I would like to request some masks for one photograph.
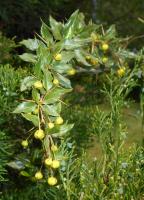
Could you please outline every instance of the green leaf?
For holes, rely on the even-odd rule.
[[[49,67],[49,65],[51,62],[53,58],[51,53],[49,49],[45,47],[41,46],[40,46],[37,53],[38,53],[39,56],[38,57],[39,70],[43,70],[47,67]]]
[[[34,125],[38,127],[39,126],[39,122],[38,117],[39,116],[31,114],[27,113],[29,114],[22,114],[23,117],[29,121],[31,121]]]
[[[19,104],[15,110],[14,109],[13,113],[20,113],[24,112],[25,113],[29,113],[34,111],[36,107],[36,104],[33,102],[24,102],[20,104]]]
[[[39,45],[39,40],[35,38],[35,39],[22,40],[20,43],[20,44],[24,45],[29,49],[33,51],[37,49]]]
[[[17,161],[12,161],[6,164],[8,165],[8,166],[14,169],[20,170],[25,168],[23,163],[20,161],[15,160]]]
[[[56,64],[52,66],[52,69],[59,73],[66,73],[70,68],[71,70],[72,66],[71,64],[62,64],[64,63],[57,64],[56,62]]]
[[[31,176],[28,172],[24,171],[22,171],[21,170],[20,175],[27,177],[30,177]]]
[[[37,90],[33,88],[32,92],[32,96],[35,102],[36,101],[38,103],[40,99],[40,95],[38,91]]]
[[[45,97],[44,102],[46,104],[51,104],[57,102],[60,98],[60,97],[66,93],[71,91],[71,89],[58,88],[54,88],[56,89],[53,89],[50,91],[49,92]]]
[[[59,127],[59,132],[52,134],[54,138],[55,137],[62,137],[63,136],[73,128],[74,124],[64,124]]]
[[[44,105],[43,107],[43,111],[48,115],[55,116],[59,116],[60,111],[59,110],[59,102],[58,104],[52,105]]]
[[[64,48],[67,50],[73,50],[77,48],[87,46],[87,44],[92,40],[90,38],[84,39],[75,38],[73,39],[69,39],[65,40],[64,44]]]
[[[77,60],[77,61],[87,66],[91,66],[90,65],[86,60],[85,57],[82,53],[80,49],[76,49],[78,50],[75,50],[75,56]]]
[[[60,52],[64,49],[64,40],[60,40],[62,41],[59,41],[53,44],[53,54],[56,54]]]
[[[115,38],[116,36],[116,30],[115,25],[111,25],[107,31],[106,31],[105,35],[105,39],[110,40]]]
[[[64,30],[64,36],[66,39],[71,38],[73,37],[75,33],[75,29],[77,24],[78,14],[79,11],[77,9],[70,17],[66,24],[65,23]]]
[[[75,55],[73,51],[62,51],[61,55],[62,53],[62,63],[67,63],[71,61],[72,59],[72,57],[73,59]]]
[[[34,65],[33,70],[34,68],[34,74],[40,79],[42,79],[42,75],[41,66],[41,61],[39,59],[38,62]]]
[[[53,38],[49,30],[49,28],[43,21],[42,23],[41,30],[41,34],[44,39],[48,44],[53,42]]]
[[[52,82],[53,78],[51,74],[48,70],[43,70],[44,72],[43,82],[44,86],[47,91],[52,88],[53,84]]]
[[[21,55],[18,56],[21,58],[21,59],[27,62],[30,62],[35,63],[37,58],[37,56],[33,54],[29,53],[25,53]]]
[[[65,87],[66,88],[72,88],[71,85],[71,84],[70,80],[60,74],[57,74],[57,77],[61,85]]]
[[[20,89],[21,91],[25,91],[26,89],[31,87],[34,83],[36,80],[36,78],[32,76],[27,76],[29,77],[25,77],[22,81]]]
[[[63,27],[62,23],[58,22],[53,18],[50,16],[49,20],[51,28],[52,33],[53,33],[55,39],[57,40],[61,40],[62,38],[61,32],[62,30],[62,25]]]

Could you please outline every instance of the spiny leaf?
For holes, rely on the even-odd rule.
[[[53,38],[49,30],[49,28],[42,20],[41,33],[41,34],[44,39],[47,43],[48,44],[52,43],[53,42]]]
[[[76,10],[70,17],[66,24],[65,25],[64,30],[64,34],[66,39],[71,38],[74,36],[76,25],[77,24],[78,12],[80,11]]]
[[[61,40],[62,38],[61,32],[63,27],[61,26],[63,26],[62,23],[58,22],[51,16],[50,15],[49,22],[50,22],[51,30],[53,34],[55,39],[57,40]]]

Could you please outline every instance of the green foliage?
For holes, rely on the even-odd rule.
[[[129,51],[125,48],[124,41],[117,37],[116,31],[113,25],[107,30],[91,22],[85,23],[83,14],[75,11],[65,24],[56,21],[50,16],[50,27],[42,21],[41,35],[34,39],[24,40],[20,43],[25,45],[30,51],[19,56],[25,61],[32,63],[33,67],[32,73],[27,75],[21,83],[21,90],[25,94],[20,103],[13,112],[18,114],[30,122],[23,129],[22,125],[18,131],[23,134],[17,140],[22,145],[23,149],[18,149],[13,158],[7,165],[16,175],[16,182],[12,176],[13,182],[11,189],[4,188],[2,195],[2,200],[11,198],[12,199],[52,199],[56,200],[67,199],[86,199],[105,199],[122,199],[127,200],[132,199],[141,199],[143,189],[143,147],[135,148],[130,152],[124,153],[124,146],[126,131],[126,127],[122,117],[122,110],[125,100],[133,87],[137,86],[137,81],[138,65],[132,70],[129,69],[128,62],[136,58],[142,59],[141,55]],[[84,108],[84,113],[78,113],[78,105],[71,115],[64,120],[61,116],[65,111],[62,112],[62,104],[66,105],[65,101],[65,94],[72,91],[71,83],[68,77],[69,71],[75,68],[77,72],[81,72],[82,67],[86,72],[92,72],[97,73],[97,70],[102,73],[105,80],[102,85],[100,92],[103,96],[110,106],[110,111],[107,113],[97,109],[91,118],[88,110]],[[88,157],[79,157],[75,155],[79,147],[84,147],[76,138],[75,132],[82,133],[81,137],[97,136],[103,152],[100,160],[95,159],[94,163],[88,163]],[[70,131],[74,125],[67,122],[69,118],[80,124],[71,133],[75,136],[71,136]],[[9,85],[10,78],[6,77],[6,84],[3,78],[2,85]],[[50,177],[55,178],[56,182],[49,182]],[[21,184],[15,190],[17,182]],[[37,194],[41,190],[41,197]],[[14,71],[10,71],[12,77]],[[83,132],[77,128],[84,129]],[[12,84],[16,86],[18,82]],[[65,109],[70,108],[65,105]],[[38,172],[41,176],[36,176]],[[72,146],[76,145],[75,150]],[[50,164],[46,162],[47,158]],[[73,144],[71,140],[76,142]],[[56,165],[53,164],[56,160]]]
[[[8,181],[7,170],[6,171],[6,166],[9,161],[11,157],[13,152],[12,149],[13,145],[10,142],[10,137],[6,136],[6,134],[0,131],[0,145],[1,143],[0,148],[0,183],[7,181]]]
[[[13,120],[16,117],[14,116],[13,116],[12,112],[14,108],[18,103],[17,100],[22,97],[21,96],[19,88],[19,84],[20,84],[22,78],[26,75],[27,71],[25,70],[20,69],[16,70],[9,65],[1,65],[0,68],[0,86],[1,84],[0,91],[0,111],[1,109],[0,118],[0,124],[1,128],[7,129],[12,128],[12,124],[10,123],[14,123]],[[13,127],[14,129],[14,126]]]
[[[2,35],[1,31],[0,34],[0,64],[12,64],[14,63],[14,59],[16,59],[16,55],[15,57],[13,52],[17,45],[16,44],[14,40],[15,39],[9,39]]]

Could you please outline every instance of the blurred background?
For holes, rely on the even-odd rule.
[[[17,40],[25,38],[33,37],[35,32],[39,32],[41,23],[40,18],[47,22],[50,14],[58,20],[66,20],[74,10],[78,9],[84,13],[86,17],[86,20],[93,19],[96,23],[101,24],[108,26],[112,24],[115,24],[118,31],[119,35],[124,37],[131,36],[140,36],[140,40],[135,40],[131,43],[131,47],[140,48],[144,40],[142,36],[144,32],[143,24],[137,19],[144,17],[144,0],[118,0],[120,1],[114,0],[24,0],[26,1],[20,0],[5,0],[0,2],[0,29],[5,36],[12,37],[16,36]]]

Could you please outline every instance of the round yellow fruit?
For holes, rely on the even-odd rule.
[[[56,185],[57,183],[57,179],[54,177],[52,176],[48,178],[48,184],[52,186]]]
[[[45,165],[50,166],[51,166],[53,161],[52,162],[52,158],[49,158],[45,159],[44,163],[45,161]]]
[[[68,70],[67,74],[70,75],[75,75],[76,74],[76,70],[72,68],[73,69]]]
[[[51,166],[52,168],[56,169],[60,167],[60,162],[57,160],[53,160]]]
[[[45,134],[43,130],[41,129],[37,130],[34,134],[34,136],[37,140],[38,139],[42,140],[45,136]]]
[[[118,76],[122,77],[125,73],[125,67],[121,67],[121,68],[117,70],[117,72]]]
[[[38,114],[39,113],[39,109],[37,107],[33,112],[34,114]]]
[[[85,58],[88,60],[92,59],[91,58],[88,54]]]
[[[27,140],[23,140],[21,143],[21,144],[25,149],[28,145],[28,141]]]
[[[62,60],[62,56],[59,52],[59,54],[56,54],[54,57],[56,61],[61,61]]]
[[[54,128],[54,123],[50,122],[48,124],[48,128],[50,129]]]
[[[57,117],[55,121],[55,125],[56,124],[58,125],[63,124],[63,118],[61,117]]]
[[[103,51],[107,51],[109,49],[109,45],[107,43],[103,43],[105,44],[102,44],[102,49]]]
[[[55,78],[53,81],[54,86],[55,85],[59,85],[59,80]]]
[[[37,81],[34,83],[34,87],[37,89],[42,89],[43,87],[43,85],[41,81]]]
[[[36,172],[35,177],[38,181],[39,180],[43,178],[43,173],[42,175],[41,171],[37,171],[39,172]]]
[[[103,63],[105,63],[109,60],[108,59],[107,57],[103,57],[102,60]]]
[[[52,145],[51,148],[52,151],[54,152],[58,151],[58,147],[56,145]]]
[[[98,60],[96,59],[91,59],[90,61],[92,65],[97,65],[98,64]]]

